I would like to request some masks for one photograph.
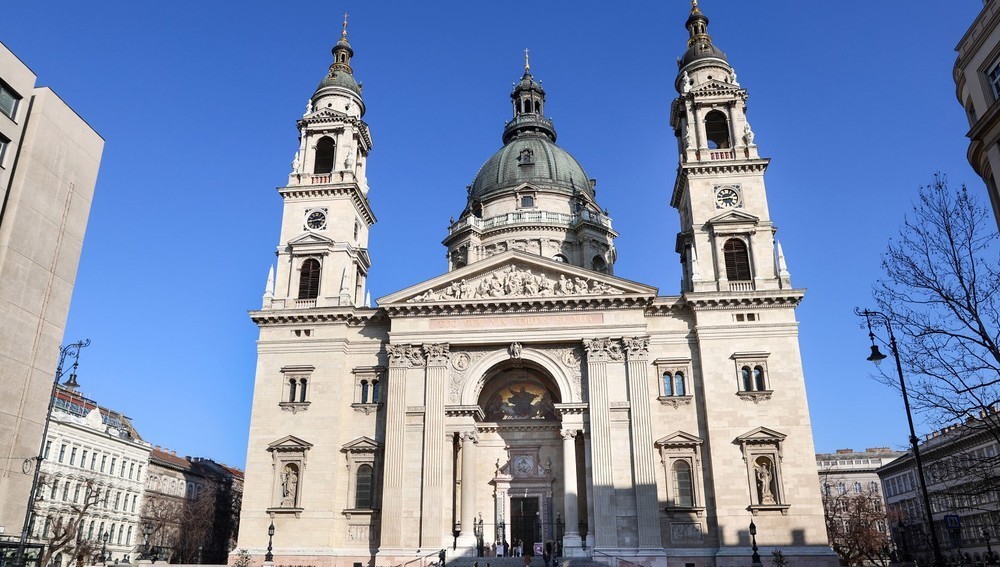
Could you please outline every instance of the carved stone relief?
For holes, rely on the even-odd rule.
[[[584,346],[587,352],[588,361],[599,362],[616,361],[620,361],[624,360],[624,354],[620,340],[607,338],[598,338],[584,341]]]
[[[408,300],[409,303],[490,298],[604,295],[621,295],[624,291],[597,280],[580,277],[569,278],[564,274],[547,274],[543,272],[534,273],[529,269],[524,269],[514,266],[506,267],[478,277],[454,282],[436,289],[429,290]]]

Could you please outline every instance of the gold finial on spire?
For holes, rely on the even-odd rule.
[[[699,7],[698,0],[692,0],[691,3],[691,9],[692,13],[700,13],[700,9]]]
[[[344,12],[344,17],[341,37],[346,39],[347,35],[348,16],[348,12]]]
[[[525,55],[525,70],[526,72],[530,71],[529,54],[529,49],[526,48],[524,51]]]

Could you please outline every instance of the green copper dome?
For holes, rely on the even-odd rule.
[[[529,183],[539,188],[562,189],[571,194],[579,192],[594,197],[594,190],[590,181],[582,167],[568,152],[558,146],[546,135],[520,135],[510,141],[486,161],[479,171],[471,187],[469,198],[482,198]]]
[[[316,90],[318,91],[328,87],[339,87],[346,88],[360,95],[361,93],[361,87],[351,73],[338,69],[331,69],[318,86]]]

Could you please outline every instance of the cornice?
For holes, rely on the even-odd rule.
[[[680,164],[679,169],[684,175],[732,174],[763,173],[769,164],[770,158],[759,158],[755,159],[739,158],[738,159],[726,161],[706,161],[688,162]]]
[[[396,304],[384,308],[388,317],[410,317],[460,315],[484,315],[563,312],[600,310],[646,309],[653,300],[653,296],[635,295],[614,295],[585,297],[569,296],[558,296],[535,298],[499,298],[485,301],[479,300],[442,301],[419,303]]]
[[[775,290],[744,292],[688,292],[683,294],[681,300],[685,305],[697,310],[723,310],[748,307],[761,308],[797,307],[805,295],[805,289],[790,289],[788,290]]]
[[[248,312],[252,321],[260,327],[290,325],[310,323],[335,323],[344,324],[350,327],[375,326],[389,326],[389,321],[384,310],[380,309],[345,307],[318,307],[302,309],[256,310]]]
[[[332,197],[345,195],[350,197],[352,201],[364,217],[369,226],[373,225],[377,220],[367,200],[356,183],[332,183],[330,184],[308,185],[301,185],[278,187],[277,190],[284,200],[303,198]]]

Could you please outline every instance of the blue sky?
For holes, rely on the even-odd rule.
[[[532,70],[548,91],[547,113],[554,119],[561,144],[598,180],[598,202],[610,211],[619,232],[616,275],[657,286],[663,295],[677,294],[681,270],[673,245],[679,222],[668,201],[676,167],[675,142],[668,126],[676,59],[685,48],[688,2],[488,2],[125,2],[30,1],[4,6],[0,39],[88,121],[107,141],[68,323],[66,343],[88,336],[94,343],[82,353],[79,379],[86,394],[133,417],[141,433],[154,444],[240,466],[244,465],[258,332],[245,313],[258,306],[278,238],[281,202],[274,188],[285,182],[296,145],[295,121],[327,68],[344,11],[349,11],[355,74],[362,83],[375,145],[369,161],[370,198],[379,221],[371,233],[370,293],[376,298],[446,271],[443,239],[450,216],[458,216],[477,168],[499,147],[511,84],[520,77],[524,48],[532,49]],[[749,91],[749,116],[762,154],[774,159],[766,177],[770,208],[795,286],[809,290],[797,314],[817,451],[906,444],[906,424],[899,395],[870,378],[867,336],[850,310],[870,303],[871,284],[880,274],[880,255],[921,186],[938,170],[984,196],[982,185],[965,160],[967,124],[951,80],[955,46],[982,7],[981,0],[848,2],[703,0],[711,31]]]

